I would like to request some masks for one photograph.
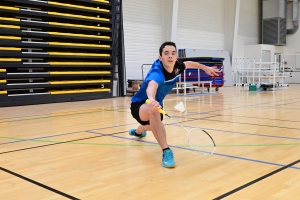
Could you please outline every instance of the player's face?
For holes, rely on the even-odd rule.
[[[160,61],[162,61],[163,65],[166,67],[174,67],[174,66],[176,62],[178,57],[177,58],[176,48],[173,46],[165,46],[162,53],[162,56],[159,56]]]

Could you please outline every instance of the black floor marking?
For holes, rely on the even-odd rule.
[[[211,121],[222,122],[237,124],[242,124],[251,125],[260,126],[274,128],[280,128],[287,129],[296,130],[300,130],[300,128],[283,127],[279,126],[262,125],[258,124],[246,123],[239,122],[235,122],[223,120],[219,120],[207,119],[203,118],[203,120]],[[200,118],[199,120],[201,120]]]
[[[271,120],[275,121],[273,120],[279,121],[294,122],[300,122],[300,121],[292,120],[287,120],[277,119],[267,118],[257,117],[253,117],[240,115],[236,115],[220,114],[213,114],[217,116],[217,117],[224,116],[237,117],[246,118],[261,119]]]
[[[214,200],[219,200],[224,198],[245,188],[248,187],[253,184],[258,182],[275,174],[279,172],[296,164],[300,162],[300,159],[296,161],[287,165],[276,170],[258,178],[250,182],[239,187],[224,194],[220,196],[213,199]]]
[[[38,182],[28,178],[16,173],[1,167],[0,166],[0,170],[1,170],[17,177],[27,181],[31,183],[39,186],[43,188],[48,190],[65,197],[73,200],[81,200],[77,198],[62,192],[50,187]]]
[[[180,117],[181,118],[173,118],[173,120],[169,118],[165,118],[170,120],[174,122],[170,123],[165,123],[164,125],[166,126],[178,124],[174,121],[177,121],[179,123],[191,122],[196,121],[203,119],[207,119],[212,117],[216,117],[214,116],[208,116],[210,117],[196,118],[185,118],[189,120],[179,121],[177,120],[180,119],[184,119]]]
[[[103,135],[96,136],[85,138],[78,139],[74,140],[59,142],[50,144],[37,146],[31,147],[20,149],[14,150],[3,152],[0,153],[0,155],[3,154],[5,154],[15,152],[27,150],[39,148],[44,147],[56,145],[61,144],[72,142],[80,141],[83,140],[96,138],[108,135],[109,134],[101,134]],[[114,133],[115,134],[127,132],[128,131],[124,131],[120,132]]]

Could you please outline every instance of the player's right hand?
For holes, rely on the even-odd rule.
[[[158,102],[154,99],[148,99],[150,100],[150,104],[149,104],[152,109],[157,110],[162,108],[159,103],[160,102]]]

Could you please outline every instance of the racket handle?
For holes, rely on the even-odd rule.
[[[158,112],[164,115],[168,114],[162,109],[159,109]],[[151,103],[149,99],[147,99],[146,102],[146,104],[150,104]]]

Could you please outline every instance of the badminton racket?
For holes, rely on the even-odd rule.
[[[200,128],[193,128],[189,129],[185,127],[172,117],[166,113],[163,109],[158,109],[158,112],[166,116],[171,119],[177,124],[184,129],[187,133],[187,141],[191,148],[196,151],[196,152],[201,153],[204,155],[210,155],[214,153],[216,149],[216,145],[213,139],[210,134],[206,131]],[[186,112],[186,110],[184,107],[182,102],[181,102],[175,106],[175,110],[176,109],[182,112]],[[146,104],[150,104],[150,99],[146,100]]]

